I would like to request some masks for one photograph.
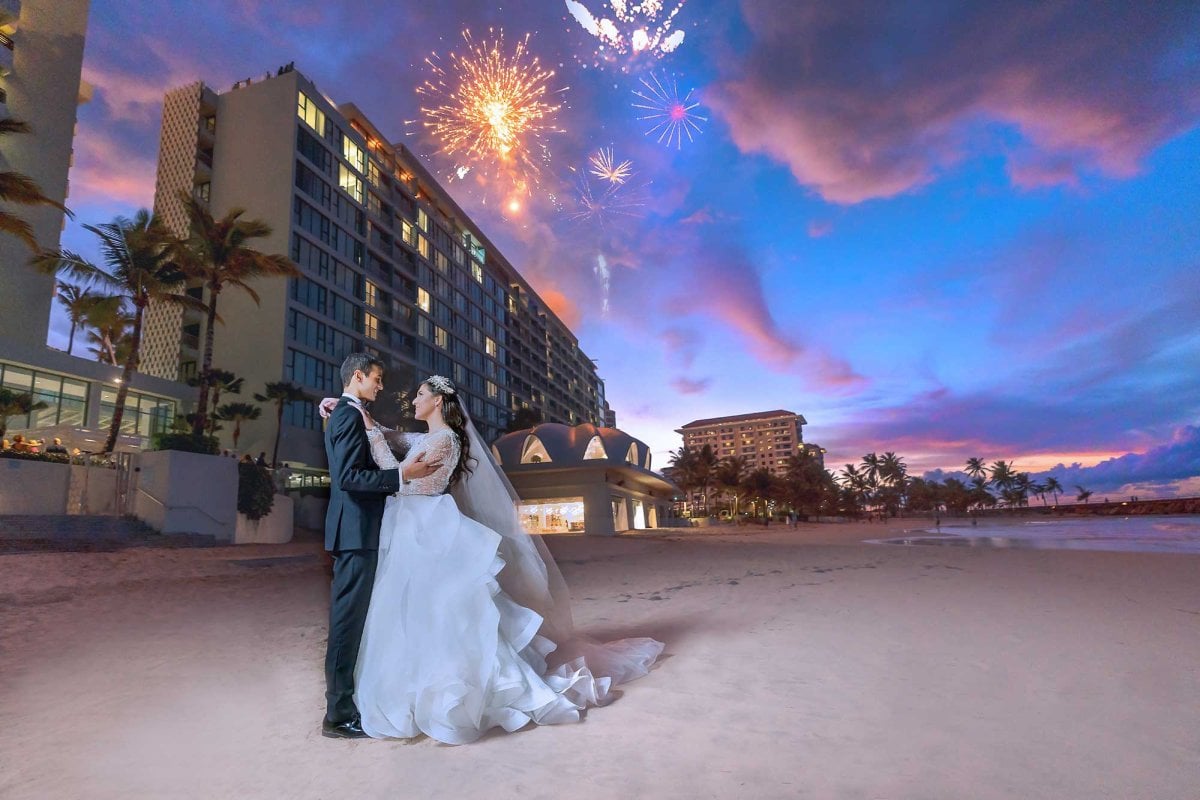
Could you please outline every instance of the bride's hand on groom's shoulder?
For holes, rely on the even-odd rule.
[[[325,397],[319,402],[318,406],[319,414],[322,419],[328,419],[339,402],[339,398],[329,397]]]

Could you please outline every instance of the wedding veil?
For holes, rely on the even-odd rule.
[[[501,589],[516,602],[544,618],[540,634],[558,645],[550,660],[557,665],[582,656],[593,675],[611,677],[615,685],[645,675],[663,649],[662,643],[650,638],[633,638],[604,643],[597,642],[575,631],[570,604],[569,590],[553,557],[540,536],[527,533],[522,527],[518,509],[520,498],[480,435],[463,406],[471,457],[476,463],[473,470],[465,471],[451,493],[461,512],[502,536],[499,553],[505,564],[498,577]]]

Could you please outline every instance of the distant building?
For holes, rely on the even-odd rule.
[[[611,535],[627,530],[659,527],[665,520],[678,488],[651,470],[651,456],[647,445],[620,430],[586,424],[571,426],[549,423],[502,436],[491,449],[520,497],[522,521],[529,532],[538,534],[582,532],[592,535]]]
[[[804,445],[802,428],[807,422],[803,416],[786,410],[774,410],[762,412],[698,420],[688,423],[675,432],[682,434],[684,447],[698,450],[709,444],[719,458],[737,456],[745,459],[747,471],[764,468],[779,476],[784,474],[788,457],[805,452],[819,458],[823,467],[823,450],[815,445]]]
[[[255,282],[261,305],[234,288],[221,294],[213,365],[246,379],[242,400],[274,381],[291,381],[318,396],[341,393],[338,367],[349,351],[368,351],[386,361],[388,393],[415,390],[418,378],[437,373],[454,380],[485,440],[494,441],[518,409],[535,407],[546,421],[570,425],[604,422],[604,384],[576,338],[405,145],[391,143],[353,103],[337,105],[290,64],[266,79],[240,82],[221,94],[200,82],[168,92],[164,100],[155,208],[179,234],[187,229],[181,190],[208,204],[217,218],[234,206],[246,208],[246,218],[267,221],[274,233],[255,245],[265,252],[286,254],[298,265],[304,277]],[[164,378],[193,378],[199,369],[204,322],[200,314],[166,306],[150,307],[143,370]],[[279,458],[293,465],[324,466],[321,424],[313,402],[304,400],[285,409]],[[265,412],[260,420],[242,424],[241,443],[246,451],[272,450],[276,415]],[[376,406],[382,419],[395,398],[392,394]],[[189,291],[204,300],[204,288],[196,284]]]
[[[32,133],[4,136],[0,169],[17,171],[33,179],[48,198],[66,204],[77,107],[90,98],[92,87],[80,79],[89,5],[88,0],[0,0],[0,115],[28,123]],[[47,407],[7,421],[10,433],[62,438],[67,447],[90,451],[99,450],[114,414],[119,367],[71,356],[47,346],[49,320],[57,279],[27,266],[32,254],[23,242],[9,235],[0,235],[0,387],[31,395]],[[152,434],[167,429],[193,391],[174,382],[135,373],[127,399],[119,449],[137,448]],[[7,209],[30,223],[42,249],[58,249],[64,220],[63,212],[50,206],[7,205]],[[78,351],[85,349],[80,332],[74,342]]]

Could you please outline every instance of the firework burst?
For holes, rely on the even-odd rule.
[[[454,158],[460,179],[473,169],[485,180],[505,175],[511,183],[527,188],[537,183],[541,165],[549,153],[544,137],[561,131],[554,122],[561,106],[550,98],[566,89],[551,90],[550,83],[555,71],[543,68],[529,50],[529,34],[522,38],[510,52],[506,47],[502,31],[489,31],[489,40],[476,41],[468,29],[463,31],[465,50],[460,54],[451,52],[446,61],[435,55],[425,60],[433,75],[416,89],[427,104],[422,106],[423,124],[440,142],[440,152]]]
[[[689,90],[685,96],[680,97],[676,81],[672,78],[667,86],[652,72],[650,79],[638,78],[646,91],[634,90],[633,94],[639,99],[633,103],[633,107],[648,112],[637,118],[654,124],[644,132],[646,136],[657,136],[657,142],[669,146],[674,142],[677,150],[681,148],[682,138],[686,135],[690,143],[701,130],[700,124],[708,119],[693,112],[700,103],[692,100],[693,90]]]
[[[657,59],[675,51],[683,42],[685,35],[682,30],[672,30],[675,18],[687,0],[672,3],[670,11],[665,10],[663,0],[643,0],[637,3],[626,0],[609,0],[607,8],[594,15],[583,2],[576,0],[565,0],[566,9],[583,30],[592,36],[598,43],[594,54],[596,63],[625,61],[627,56],[635,60],[643,58]]]
[[[622,185],[633,176],[632,161],[626,160],[618,163],[613,156],[613,151],[610,147],[600,149],[588,158],[589,172],[596,177],[613,185]]]
[[[644,185],[631,185],[627,183],[612,183],[605,180],[593,181],[586,170],[572,169],[576,176],[576,192],[574,208],[566,212],[566,218],[576,222],[594,222],[603,228],[622,219],[643,218],[647,199]]]

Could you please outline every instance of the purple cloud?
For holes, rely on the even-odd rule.
[[[763,153],[787,165],[797,180],[831,202],[849,204],[900,194],[927,184],[965,158],[998,149],[1009,151],[1011,179],[1025,188],[1073,181],[1090,172],[1125,178],[1137,172],[1148,151],[1192,125],[1200,105],[1200,62],[1187,55],[1197,33],[1196,15],[1184,4],[1095,4],[1083,0],[1020,8],[998,1],[935,8],[887,7],[868,2],[778,4],[743,0],[743,16],[756,42],[749,53],[726,62],[726,75],[708,90],[708,102],[727,123],[733,140],[745,153]],[[998,124],[1019,133],[1019,144],[1000,142],[985,126]]]

